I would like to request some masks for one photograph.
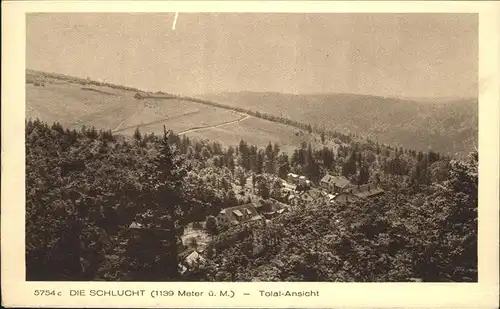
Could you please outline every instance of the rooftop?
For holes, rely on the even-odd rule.
[[[326,196],[326,193],[323,192],[319,190],[315,189],[310,189],[308,192],[310,196],[314,198],[315,199],[317,199],[322,198]]]
[[[236,224],[240,222],[245,222],[261,220],[262,218],[258,213],[256,209],[257,204],[251,203],[247,203],[249,204],[244,204],[223,209],[220,212],[220,214],[225,215],[229,221]]]
[[[129,227],[129,229],[142,229],[143,227],[144,226],[140,224],[135,222],[132,222]]]
[[[327,174],[321,180],[321,182],[332,184],[338,187],[343,188],[347,187],[350,183],[348,179],[343,176],[335,176]]]
[[[196,251],[194,251],[186,257],[184,261],[185,261],[185,263],[192,267],[193,266],[197,264],[201,264],[205,262],[205,258],[204,258]]]
[[[384,193],[384,190],[380,188],[375,184],[363,184],[365,185],[354,186],[352,189],[352,194],[360,198],[364,198],[376,196]]]

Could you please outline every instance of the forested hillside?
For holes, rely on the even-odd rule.
[[[251,232],[239,229],[240,241],[232,246],[226,246],[228,235],[221,235],[214,244],[221,252],[214,261],[223,267],[208,273],[209,278],[226,281],[302,281],[369,282],[477,282],[477,195],[473,191],[477,184],[475,177],[475,162],[452,164],[449,180],[445,186],[430,187],[418,193],[393,181],[391,193],[375,201],[336,205],[314,204],[281,217],[270,226],[263,227]],[[264,250],[256,256],[249,248],[256,238]]]
[[[418,152],[408,149],[387,147],[370,141],[360,142],[346,135],[324,134],[324,148],[316,149],[305,143],[288,156],[275,143],[261,149],[242,140],[237,147],[223,147],[215,141],[193,140],[166,130],[163,135],[143,134],[137,129],[131,138],[92,128],[72,129],[31,119],[26,121],[26,248],[27,280],[97,280],[168,281],[191,280],[226,281],[274,280],[301,281],[477,281],[477,153],[465,161],[456,161],[436,152]],[[358,185],[375,180],[386,190],[385,196],[363,202],[329,204],[317,201],[296,208],[261,225],[230,227],[214,219],[222,208],[248,203],[251,197],[238,192],[249,177],[253,179],[253,193],[261,200],[281,199],[275,177],[285,177],[289,171],[307,175],[315,187],[325,173],[342,174]],[[178,240],[188,222],[212,221],[210,231],[212,239],[206,252],[207,264],[182,273],[177,266],[187,249]],[[139,232],[130,228],[133,221],[143,228]],[[327,145],[330,141],[339,145],[337,152]]]
[[[382,143],[386,143],[424,151],[431,149],[435,151],[452,154],[458,153],[467,154],[477,144],[478,112],[478,99],[461,99],[432,102],[350,94],[310,94],[298,95],[281,93],[237,92],[200,95],[201,98],[230,106],[248,109],[309,124],[314,124],[319,128],[347,133],[354,133],[377,140]]]
[[[93,126],[131,136],[137,126],[143,131],[161,134],[164,125],[190,137],[215,139],[225,146],[234,145],[242,138],[261,147],[265,146],[268,141],[279,142],[284,150],[299,146],[302,141],[313,142],[321,132],[340,132],[346,135],[356,135],[394,146],[426,152],[430,150],[462,157],[477,146],[478,110],[477,99],[423,101],[345,94],[296,95],[279,93],[263,93],[245,92],[205,95],[195,98],[176,96],[158,91],[154,93],[142,91],[138,89],[58,74],[26,70],[26,117],[38,118],[49,123],[57,121],[70,128],[89,127]],[[298,134],[297,129],[304,130]]]

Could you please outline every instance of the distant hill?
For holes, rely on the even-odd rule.
[[[425,151],[431,148],[435,151],[457,154],[468,153],[477,144],[478,118],[477,99],[441,99],[421,101],[352,94],[317,94],[299,95],[279,93],[240,92],[199,95],[194,99],[161,92],[145,92],[135,88],[58,74],[26,70],[26,118],[37,118],[50,123],[56,121],[67,127],[93,126],[131,136],[138,126],[142,132],[161,133],[164,125],[180,133],[184,132],[190,136],[217,140],[225,145],[236,145],[241,138],[260,146],[275,142],[291,149],[303,142],[318,141],[319,137],[312,135],[297,135],[297,128],[247,115],[238,110],[244,109],[281,117],[320,128],[343,133],[353,133],[395,146]]]
[[[178,96],[162,92],[145,92],[138,89],[59,74],[27,70],[26,75],[26,118],[38,118],[48,123],[57,122],[68,128],[94,127],[98,129],[110,130],[118,134],[132,136],[137,127],[143,133],[163,133],[163,125],[179,134],[184,134],[191,138],[215,140],[225,146],[237,145],[242,139],[254,145],[264,147],[270,142],[279,144],[282,151],[287,152],[294,149],[304,141],[318,144],[319,136],[303,132],[295,127],[247,115],[240,112],[191,98]]]
[[[198,95],[200,98],[231,106],[241,107],[279,116],[341,132],[350,132],[375,139],[383,143],[403,145],[403,147],[424,150],[431,148],[436,151],[453,154],[469,152],[477,144],[478,120],[478,103],[476,98],[456,99],[427,99],[421,101],[363,95],[345,94],[314,94],[300,95],[264,92],[235,92]]]

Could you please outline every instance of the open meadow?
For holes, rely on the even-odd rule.
[[[69,77],[65,79],[55,78],[40,72],[27,71],[29,81],[26,86],[26,118],[37,118],[49,123],[58,122],[67,127],[79,129],[83,126],[112,131],[125,136],[131,136],[138,127],[142,134],[152,132],[158,134],[163,132],[163,125],[179,134],[198,139],[207,139],[218,142],[225,146],[237,146],[242,139],[253,145],[264,147],[270,142],[279,144],[282,151],[289,153],[303,142],[310,142],[318,148],[320,137],[316,134],[311,134],[291,126],[258,118],[231,110],[177,98],[151,98],[138,99],[134,97],[136,91],[97,85],[82,85],[81,81]]]

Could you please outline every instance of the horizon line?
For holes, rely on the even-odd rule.
[[[57,74],[84,80],[88,80],[116,85],[117,86],[132,88],[145,92],[163,92],[167,91],[169,94],[181,96],[201,96],[205,95],[228,94],[244,93],[265,94],[275,94],[299,96],[330,95],[351,95],[369,97],[375,97],[389,99],[396,99],[408,101],[416,101],[423,102],[420,100],[432,100],[445,101],[478,99],[479,95],[461,96],[397,96],[373,94],[349,92],[300,92],[296,93],[275,91],[266,91],[244,90],[233,91],[227,90],[213,92],[209,92],[185,94],[173,93],[166,90],[148,90],[140,89],[139,87],[115,83],[115,82],[106,80],[100,81],[98,79],[88,76],[84,77],[70,74],[52,71],[52,72],[25,67],[25,71],[32,71],[49,74]]]

